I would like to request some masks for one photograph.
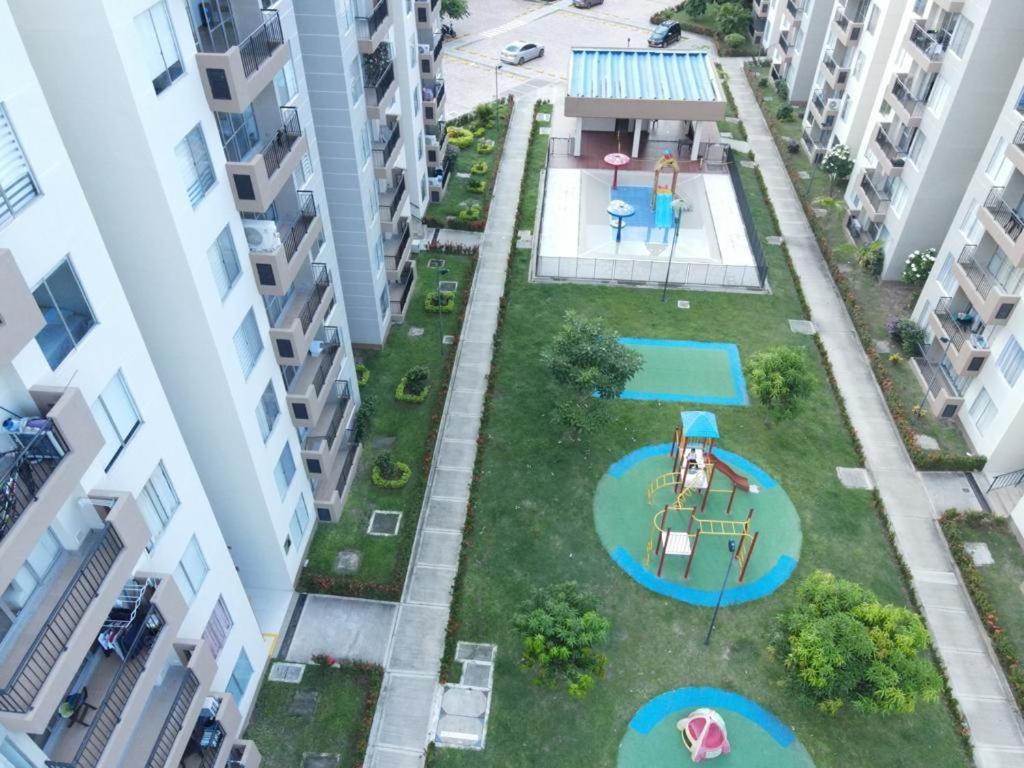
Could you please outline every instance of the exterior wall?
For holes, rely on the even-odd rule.
[[[778,0],[769,6],[768,23],[762,43],[773,64],[773,71],[787,82],[791,101],[801,103],[809,100],[818,60],[822,52],[833,11],[833,0]],[[788,51],[779,42],[780,35],[785,37],[789,45]]]

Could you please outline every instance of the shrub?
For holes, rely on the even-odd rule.
[[[744,34],[736,33],[730,33],[724,37],[723,44],[728,52],[736,52],[743,48],[747,39]]]
[[[430,313],[438,313],[449,314],[454,311],[456,301],[454,292],[446,291],[439,292],[434,290],[428,293],[424,302],[424,310]]]
[[[752,19],[752,10],[737,2],[728,2],[716,5],[713,11],[719,34],[727,36],[734,34],[744,35]]]
[[[395,395],[396,399],[403,402],[420,403],[425,401],[429,393],[428,381],[429,377],[429,370],[426,366],[420,365],[409,369],[400,381],[396,388]]]
[[[466,221],[471,221],[478,220],[482,214],[482,205],[479,201],[474,200],[470,201],[465,201],[460,204],[459,210],[457,215],[459,220]]]
[[[480,126],[473,131],[474,138],[478,139],[484,136],[486,132],[487,128],[484,126]]]
[[[893,353],[889,355],[889,362],[895,365],[897,365],[904,362],[904,357],[898,353]]]
[[[357,363],[355,366],[357,377],[357,383],[361,386],[365,386],[369,383],[370,377],[370,370],[364,363]]]
[[[473,117],[478,127],[487,125],[493,123],[495,116],[495,105],[490,102],[482,102],[475,107],[473,111]]]
[[[827,151],[822,159],[821,166],[824,172],[830,176],[830,189],[834,184],[843,182],[848,179],[854,167],[854,161],[848,148],[842,144],[836,144]]]
[[[611,622],[597,612],[594,597],[580,590],[576,582],[566,582],[535,590],[530,599],[522,603],[513,617],[513,627],[522,639],[523,653],[521,663],[524,669],[536,669],[536,682],[554,688],[564,681],[570,696],[580,699],[593,687],[595,678],[603,676],[607,658],[593,649],[608,638]]]
[[[398,489],[407,484],[411,476],[411,469],[407,464],[394,460],[390,452],[384,452],[376,457],[373,464],[371,474],[371,480],[374,485],[381,488]]]
[[[688,0],[684,6],[688,13],[692,17],[699,17],[705,15],[707,11],[708,0]]]
[[[775,83],[775,89],[778,95],[784,100],[788,100],[789,96],[788,84],[784,79],[780,78]]]
[[[355,439],[358,441],[363,439],[370,431],[372,419],[376,411],[377,402],[375,395],[364,395],[355,417]]]
[[[887,330],[891,339],[899,344],[904,354],[909,357],[918,356],[920,345],[925,341],[925,332],[916,322],[909,318],[890,318],[887,324]]]
[[[496,145],[494,140],[487,138],[482,138],[477,141],[475,149],[480,154],[489,154],[493,152]]]
[[[471,174],[480,175],[484,174],[488,171],[489,167],[488,163],[482,160],[478,160],[471,164],[469,169]]]
[[[794,115],[794,108],[792,104],[788,103],[784,103],[778,107],[775,114],[776,118],[782,121],[789,121],[793,119]]]
[[[922,286],[927,280],[936,259],[936,249],[930,248],[923,250],[915,250],[906,259],[902,275],[903,281],[916,286]]]
[[[471,193],[480,194],[484,193],[487,185],[486,180],[482,179],[471,179],[467,181],[467,188]]]
[[[758,86],[762,88],[766,88],[769,84],[769,78],[765,76],[761,76],[758,81]]]
[[[885,257],[882,241],[874,241],[870,243],[859,247],[853,247],[853,252],[859,266],[870,274],[876,277],[880,276],[884,267],[884,261]],[[837,251],[851,247],[853,246],[841,246]]]
[[[745,368],[751,390],[761,404],[778,418],[788,417],[794,414],[798,408],[800,401],[808,395],[813,386],[813,378],[809,370],[806,353],[799,347],[776,346],[753,355],[747,362]]]
[[[320,666],[333,666],[336,662],[336,658],[327,653],[317,653],[311,655],[311,663]]]
[[[465,149],[471,145],[475,138],[471,130],[455,125],[449,125],[446,130],[450,144],[461,149]]]
[[[942,688],[942,679],[932,664],[923,654],[929,647],[929,635],[919,615],[901,606],[881,603],[871,591],[857,584],[819,570],[804,580],[791,607],[780,615],[771,643],[772,650],[781,657],[795,684],[817,701],[820,710],[832,715],[848,704],[861,713],[912,713],[919,701],[935,702]]]

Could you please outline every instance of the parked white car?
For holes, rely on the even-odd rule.
[[[544,50],[543,46],[528,42],[520,41],[514,41],[504,48],[500,54],[500,58],[502,62],[516,65],[520,65],[527,61],[544,56]]]

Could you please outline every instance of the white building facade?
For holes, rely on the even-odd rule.
[[[762,44],[771,62],[771,74],[774,79],[786,81],[790,100],[799,103],[806,103],[811,95],[816,71],[833,15],[833,0],[771,0],[764,14],[765,22]],[[757,9],[755,15],[763,13]]]

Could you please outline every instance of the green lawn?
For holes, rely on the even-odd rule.
[[[857,266],[855,255],[833,251],[833,258],[844,272],[848,284],[862,310],[862,317],[872,339],[887,340],[887,323],[890,317],[910,317],[919,291],[903,282],[881,281]],[[889,365],[889,372],[895,384],[895,390],[915,431],[935,437],[943,451],[961,456],[967,453],[968,446],[955,422],[939,420],[929,412],[920,417],[911,416],[911,408],[920,403],[924,392],[907,361]],[[812,177],[806,181],[800,179],[795,185],[799,196],[808,203],[826,196],[841,200],[843,189],[831,187],[828,176],[812,163],[802,149],[795,153],[788,153],[783,146],[780,150],[785,164],[795,173],[804,172]],[[762,86],[755,80],[754,86],[765,96],[773,97],[773,101],[765,103],[763,112],[773,134],[784,143],[788,139],[799,141],[802,133],[802,120],[799,111],[791,121],[780,121],[775,118],[775,110],[782,102],[772,85],[767,68],[756,69],[760,77],[768,78],[768,85]],[[847,212],[845,206],[820,221],[833,248],[851,242],[845,227]]]
[[[262,755],[262,768],[299,768],[304,752],[342,754],[344,766],[357,765],[363,756],[368,725],[381,684],[381,676],[379,670],[350,667],[334,668],[307,666],[301,684],[264,682],[244,738],[254,740]],[[299,717],[290,712],[293,698],[298,691],[315,691],[320,695],[313,717]]]
[[[442,346],[442,335],[457,334],[474,259],[467,256],[427,252],[416,257],[418,276],[404,324],[393,328],[383,351],[360,353],[371,372],[369,384],[359,387],[364,398],[375,398],[377,406],[370,433],[362,438],[363,452],[340,522],[318,524],[300,584],[302,590],[393,599],[399,596],[425,487],[424,454],[433,448],[427,443],[442,405],[438,379],[446,373],[453,346]],[[394,438],[393,457],[411,466],[413,477],[403,489],[376,488],[370,481],[370,467],[375,456],[382,451],[373,446],[383,438]],[[430,258],[443,258],[448,272],[443,279],[458,281],[459,291],[455,313],[440,315],[424,310],[425,295],[436,288],[437,271],[426,265]],[[431,393],[422,405],[396,401],[394,391],[405,372],[421,363],[430,369]],[[383,537],[366,535],[369,518],[374,509],[403,511],[399,537]],[[342,549],[358,549],[363,556],[359,572],[346,577],[333,572],[336,555]],[[409,336],[409,328],[416,326],[425,329],[422,336]]]
[[[453,607],[458,639],[498,644],[494,697],[485,751],[433,750],[430,765],[448,767],[616,766],[618,745],[634,712],[652,697],[676,687],[710,685],[736,691],[766,707],[792,727],[819,766],[963,766],[969,762],[948,709],[942,702],[920,706],[914,716],[869,717],[850,712],[828,718],[786,686],[784,670],[766,651],[766,636],[774,617],[793,595],[795,581],[820,567],[861,582],[885,600],[905,603],[908,597],[869,493],[841,488],[834,467],[860,465],[812,339],[790,333],[786,320],[804,316],[781,249],[766,245],[772,294],[768,296],[674,291],[663,304],[658,290],[527,283],[528,251],[516,251],[500,345],[497,353],[473,500],[474,517],[464,553],[463,578]],[[771,598],[724,609],[710,649],[701,644],[711,612],[660,597],[638,586],[612,562],[596,536],[592,506],[595,487],[612,462],[643,445],[670,440],[680,406],[632,400],[606,403],[611,418],[606,428],[579,443],[567,441],[550,416],[558,392],[539,356],[567,309],[603,317],[623,335],[738,343],[742,358],[776,343],[803,346],[812,361],[816,385],[800,416],[783,424],[768,424],[755,407],[715,407],[724,446],[763,466],[783,485],[799,512],[803,529],[802,557],[795,576]],[[511,630],[510,617],[533,587],[573,578],[597,595],[602,610],[613,622],[607,675],[583,703],[569,699],[564,692],[537,687],[517,663],[519,642]],[[751,170],[742,170],[760,233],[775,233]],[[687,312],[675,308],[680,297],[692,302]],[[531,164],[543,150],[542,141],[531,150]]]

